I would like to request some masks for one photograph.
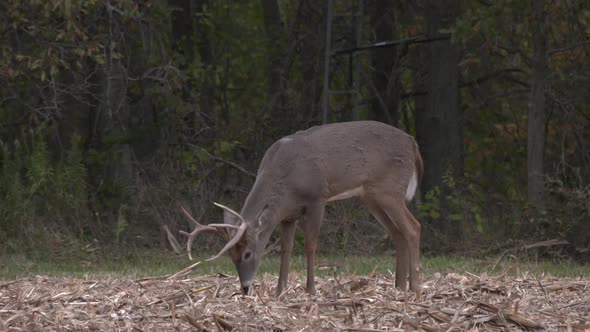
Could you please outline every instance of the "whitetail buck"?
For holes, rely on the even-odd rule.
[[[358,197],[376,219],[388,230],[396,248],[396,286],[405,290],[408,273],[410,289],[419,295],[420,289],[419,274],[419,255],[420,225],[408,209],[405,201],[412,199],[424,170],[418,147],[413,137],[390,125],[372,121],[357,121],[317,126],[280,139],[267,150],[261,162],[255,182],[239,214],[224,206],[216,204],[224,209],[224,224],[201,225],[182,209],[196,227],[192,233],[181,232],[189,237],[187,248],[190,256],[193,239],[202,231],[212,231],[224,236],[228,242],[215,258],[227,252],[236,266],[243,292],[247,293],[253,283],[264,250],[275,228],[280,225],[281,258],[279,279],[276,292],[279,296],[285,288],[288,280],[289,258],[292,251],[296,224],[298,221],[305,235],[304,251],[307,258],[307,292],[315,294],[314,276],[315,256],[325,206],[327,202],[354,197]]]

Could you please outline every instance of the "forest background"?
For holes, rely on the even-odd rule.
[[[204,222],[220,222],[222,212],[211,203],[217,201],[239,210],[255,178],[256,169],[264,151],[278,138],[323,122],[371,119],[393,124],[416,136],[424,158],[425,172],[418,199],[412,207],[423,224],[422,247],[426,254],[487,255],[537,243],[546,257],[588,260],[590,247],[590,11],[587,0],[459,0],[437,1],[334,0],[332,24],[327,25],[329,1],[295,0],[232,1],[228,0],[5,0],[0,5],[0,256],[17,254],[50,260],[71,259],[91,253],[103,255],[124,254],[140,250],[179,251],[168,236],[189,227],[178,206],[185,205]],[[392,248],[380,227],[355,201],[330,204],[322,230],[320,250],[324,253],[386,254]],[[329,60],[330,89],[354,92],[329,95],[329,110],[322,109],[326,54]],[[205,239],[194,245],[197,251],[209,251],[221,245],[214,239]],[[392,42],[386,47],[355,49],[385,41]],[[296,250],[302,250],[302,233],[297,233]],[[328,25],[332,41],[326,50]]]

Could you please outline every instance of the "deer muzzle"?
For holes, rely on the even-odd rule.
[[[247,294],[249,290],[254,283],[259,263],[258,255],[247,261],[243,261],[236,264],[236,266],[240,282],[240,285],[244,294]]]

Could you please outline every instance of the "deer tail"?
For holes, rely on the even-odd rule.
[[[421,183],[422,181],[424,171],[424,167],[423,162],[421,155],[420,150],[416,142],[414,142],[415,158],[415,170],[417,174],[417,177],[418,183]]]
[[[411,176],[408,186],[406,190],[406,200],[411,201],[415,194],[419,184],[422,180],[423,172],[423,161],[421,157],[417,143],[414,140],[414,148],[415,160],[414,169]]]

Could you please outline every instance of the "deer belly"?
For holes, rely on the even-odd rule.
[[[341,192],[328,198],[328,202],[346,199],[359,196],[363,193],[363,188],[361,186]]]

